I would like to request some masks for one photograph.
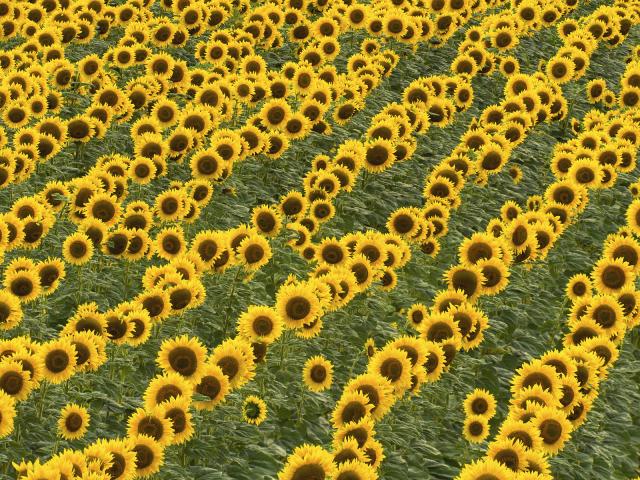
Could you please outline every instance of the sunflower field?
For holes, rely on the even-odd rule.
[[[640,478],[640,219],[640,0],[0,0],[0,480],[176,480],[448,480],[632,480]]]

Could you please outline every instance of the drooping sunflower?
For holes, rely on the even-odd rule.
[[[308,389],[315,392],[319,392],[327,389],[331,386],[333,375],[333,366],[331,362],[322,356],[315,356],[308,359],[305,363],[302,374],[304,382]]]
[[[90,416],[88,410],[84,407],[74,404],[67,404],[61,411],[59,420],[58,421],[58,434],[67,440],[75,440],[83,437],[88,429],[90,421]]]
[[[163,342],[157,357],[157,364],[166,372],[174,372],[179,374],[189,381],[197,384],[203,373],[206,349],[197,338],[184,335]]]

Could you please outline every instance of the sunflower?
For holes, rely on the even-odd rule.
[[[229,391],[229,379],[219,366],[207,361],[203,370],[203,375],[199,383],[195,386],[194,390],[196,394],[207,397],[206,401],[199,400],[194,402],[194,406],[198,409],[211,409],[224,400]]]
[[[549,365],[545,365],[539,360],[534,360],[519,368],[513,382],[511,390],[515,393],[521,390],[538,384],[543,389],[549,391],[552,395],[557,396],[559,391],[559,379],[555,368]]]
[[[66,440],[72,440],[82,438],[85,434],[89,426],[90,420],[90,416],[86,408],[80,406],[75,404],[67,404],[61,411],[59,420],[58,421],[58,433]]]
[[[180,397],[190,401],[193,391],[193,385],[186,379],[178,373],[169,372],[156,376],[148,385],[144,395],[146,409],[151,410],[158,405],[163,404],[172,399]]]
[[[67,336],[76,352],[76,371],[95,371],[106,362],[106,341],[104,337],[98,335],[92,331],[75,331]]]
[[[583,298],[587,298],[591,297],[592,293],[592,287],[591,282],[588,276],[583,274],[576,274],[571,277],[568,282],[565,291],[566,295],[574,302],[578,299]]]
[[[496,409],[496,403],[495,398],[491,393],[486,390],[477,388],[467,395],[464,402],[464,407],[465,415],[469,416],[474,415],[482,416],[490,419],[495,415]]]
[[[470,301],[474,301],[483,291],[483,285],[487,280],[484,276],[480,267],[474,265],[464,266],[461,265],[450,268],[445,274],[445,278],[448,283],[449,290],[461,290],[467,297]]]
[[[272,343],[279,338],[282,332],[283,322],[281,317],[275,309],[263,306],[252,305],[242,314],[238,320],[238,332],[244,337],[252,341],[259,341],[268,344]]]
[[[244,399],[242,407],[242,414],[243,418],[248,424],[259,425],[267,418],[267,407],[265,401],[255,395],[249,395]]]
[[[473,443],[481,443],[488,437],[490,430],[487,418],[479,415],[469,415],[465,417],[463,428],[463,435],[466,440]]]
[[[192,338],[185,335],[168,340],[165,340],[162,344],[156,360],[159,366],[167,373],[174,372],[179,374],[191,382],[198,383],[203,373],[206,349],[197,338]]]
[[[545,407],[537,411],[532,423],[539,431],[542,442],[541,449],[548,454],[554,455],[561,450],[568,439],[573,428],[571,423],[567,418],[562,410],[558,410],[553,408]]]
[[[593,188],[601,183],[603,175],[603,170],[601,165],[595,160],[587,158],[583,158],[573,161],[567,173],[568,178],[569,178],[578,184],[584,187],[589,187]]]
[[[154,241],[154,251],[159,257],[169,261],[174,258],[175,258],[186,251],[186,243],[182,229],[179,227],[170,227],[162,230],[158,233]]]
[[[237,254],[242,264],[248,269],[253,271],[259,269],[268,263],[272,255],[271,248],[268,241],[263,236],[255,234],[256,235],[251,235],[243,239],[238,248]]]
[[[276,308],[288,328],[299,328],[306,324],[310,324],[315,319],[319,317],[322,313],[320,301],[310,286],[304,283],[285,285],[279,288],[276,298]]]
[[[90,261],[94,251],[94,246],[89,237],[84,233],[80,232],[76,232],[65,239],[62,246],[64,259],[70,263],[76,265],[82,265]]]
[[[44,363],[44,377],[52,383],[61,383],[69,379],[75,372],[77,361],[77,352],[70,338],[66,337],[59,338],[61,339],[51,341],[43,345],[38,352]]]
[[[573,78],[575,71],[575,65],[571,59],[561,56],[555,56],[549,60],[546,66],[546,72],[547,76],[558,84],[562,84],[567,82]]]
[[[607,239],[606,245],[602,255],[611,259],[620,258],[630,265],[634,269],[634,273],[640,272],[640,245],[636,240],[631,237],[624,237],[620,235],[614,235]]]
[[[322,356],[316,356],[308,359],[305,363],[302,374],[303,380],[308,389],[314,392],[319,392],[327,389],[331,386],[333,375],[333,366],[331,362]]]
[[[184,396],[180,396],[171,398],[160,405],[160,410],[162,411],[164,418],[170,421],[173,432],[173,436],[171,440],[172,445],[182,444],[190,439],[194,433],[194,429],[192,423],[192,416],[189,411],[190,399]]]
[[[219,179],[222,175],[227,164],[216,150],[209,148],[207,149],[199,150],[191,156],[190,164],[192,176],[197,179],[209,180],[209,181]]]
[[[540,357],[542,364],[553,366],[560,377],[573,377],[576,371],[576,367],[575,363],[567,353],[561,350],[552,350],[547,352]]]
[[[493,258],[488,260],[479,260],[476,265],[480,268],[483,276],[485,280],[482,284],[482,295],[494,295],[502,291],[507,286],[509,273],[508,267],[502,261],[497,258]]]
[[[155,212],[162,221],[171,221],[178,220],[184,213],[184,192],[181,190],[170,189],[158,195],[155,201]]]
[[[384,171],[395,162],[395,147],[392,141],[381,138],[376,138],[367,142],[364,158],[364,168],[373,173],[378,173]]]
[[[349,257],[349,252],[342,242],[333,237],[329,238],[326,238],[321,241],[317,247],[316,252],[316,258],[320,263],[332,266],[345,264],[345,263]]]
[[[386,414],[394,403],[393,392],[393,387],[389,380],[381,375],[376,373],[364,373],[350,380],[343,392],[358,393],[364,394],[367,398],[369,403],[372,407],[370,413],[374,420],[379,420]]]
[[[272,129],[282,128],[289,120],[292,114],[290,106],[282,99],[274,99],[265,103],[259,113],[259,117],[264,125]]]
[[[610,337],[613,337],[621,333],[625,327],[624,313],[621,305],[614,296],[607,295],[597,295],[592,297],[586,312],[585,318],[593,319],[601,328],[603,333]]]
[[[18,297],[6,290],[0,290],[0,329],[9,330],[13,328],[21,322],[23,317],[23,312]]]
[[[334,448],[334,462],[338,467],[343,463],[353,460],[357,460],[361,462],[365,462],[369,459],[363,449],[359,447],[356,439],[351,437],[337,443]]]
[[[508,480],[513,478],[513,471],[502,463],[490,458],[483,458],[465,466],[456,480],[483,480],[487,479],[496,480]]]
[[[333,456],[321,447],[306,444],[296,448],[293,453],[289,456],[286,464],[282,470],[278,473],[278,480],[298,480],[307,479],[322,480],[334,477],[335,470],[335,466],[333,462]]]
[[[539,431],[530,423],[508,418],[501,426],[497,439],[500,440],[509,440],[520,444],[527,449],[532,450],[539,450],[542,442],[542,440],[539,435]]]
[[[635,279],[632,267],[621,258],[612,259],[603,258],[596,263],[592,273],[593,284],[597,291],[607,294],[614,294],[632,283]]]
[[[30,341],[26,341],[20,346],[19,346],[11,356],[11,361],[15,361],[21,364],[23,370],[29,373],[30,377],[29,378],[35,387],[39,384],[43,377],[44,366],[42,360],[38,355],[39,345],[33,345]]]
[[[20,303],[27,303],[33,300],[40,294],[42,290],[38,273],[33,269],[10,272],[5,272],[4,282],[4,287],[12,294],[19,299]]]
[[[374,426],[374,422],[372,418],[366,418],[358,422],[352,423],[338,429],[334,435],[334,445],[345,440],[345,439],[352,438],[356,439],[359,447],[363,448],[366,443],[374,437],[375,433]]]
[[[151,318],[148,311],[143,308],[133,310],[124,315],[123,319],[127,324],[131,325],[131,332],[129,338],[127,338],[127,343],[132,346],[137,346],[147,341],[151,333]]]
[[[163,446],[151,436],[143,434],[139,434],[130,438],[130,447],[135,455],[135,476],[142,478],[149,476],[159,471],[164,459]]]
[[[374,468],[366,463],[356,459],[343,462],[337,466],[334,479],[339,480],[345,480],[349,479],[354,480],[373,480],[377,478],[377,475]]]
[[[16,401],[25,400],[34,387],[34,383],[31,379],[30,373],[24,369],[22,364],[18,361],[10,359],[5,359],[0,364],[0,392],[12,397]]]
[[[159,443],[163,447],[171,444],[173,437],[173,430],[171,420],[164,416],[164,409],[160,405],[151,410],[147,410],[140,408],[130,415],[128,419],[128,433],[129,437],[135,437],[139,435],[146,435],[152,438]]]
[[[492,459],[507,467],[515,472],[521,471],[526,468],[526,461],[524,458],[526,450],[522,443],[506,438],[508,439],[496,440],[489,445],[487,453],[487,457]]]
[[[479,260],[490,259],[494,257],[498,254],[498,244],[492,236],[484,233],[475,233],[469,238],[465,238],[459,248],[459,255],[461,263],[476,264]]]
[[[136,455],[131,449],[131,445],[129,440],[121,440],[113,439],[111,440],[99,439],[84,450],[87,457],[91,457],[95,456],[100,459],[103,459],[103,465],[109,465],[108,468],[104,468],[105,473],[110,476],[113,480],[125,480],[133,477],[135,470]]]
[[[353,422],[357,422],[369,416],[373,407],[369,400],[369,396],[359,392],[351,392],[345,391],[336,405],[332,415],[332,422],[335,428],[339,428]]]
[[[369,365],[369,372],[380,375],[389,381],[397,393],[403,392],[411,387],[411,363],[405,351],[391,347],[386,347],[374,355],[371,359]]]
[[[238,388],[250,380],[255,374],[255,368],[253,350],[250,343],[244,339],[237,337],[223,341],[214,350],[207,361],[221,368],[224,374],[228,379],[230,389]]]
[[[491,33],[491,40],[494,47],[500,51],[505,51],[509,49],[513,48],[517,45],[519,41],[518,36],[516,30],[510,27],[505,26],[501,28],[497,29]]]
[[[3,438],[12,433],[14,426],[14,421],[16,414],[14,398],[0,390],[0,438]]]
[[[365,255],[355,255],[347,261],[346,267],[352,272],[355,277],[356,283],[356,288],[361,291],[365,290],[372,284],[375,279],[373,267]]]

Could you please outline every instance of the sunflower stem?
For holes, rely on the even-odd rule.
[[[227,330],[229,326],[230,317],[231,309],[231,301],[234,295],[236,286],[237,280],[240,274],[241,268],[237,268],[236,273],[233,280],[228,298],[224,324],[223,330],[223,334],[226,338],[227,334]]]
[[[44,384],[41,391],[41,394],[38,411],[38,419],[42,419],[43,414],[44,410],[44,406],[48,387],[48,382],[44,382]]]
[[[289,331],[285,329],[282,336],[282,340],[280,352],[280,357],[278,367],[281,368],[283,363],[284,358],[287,344],[287,341],[289,337]]]

